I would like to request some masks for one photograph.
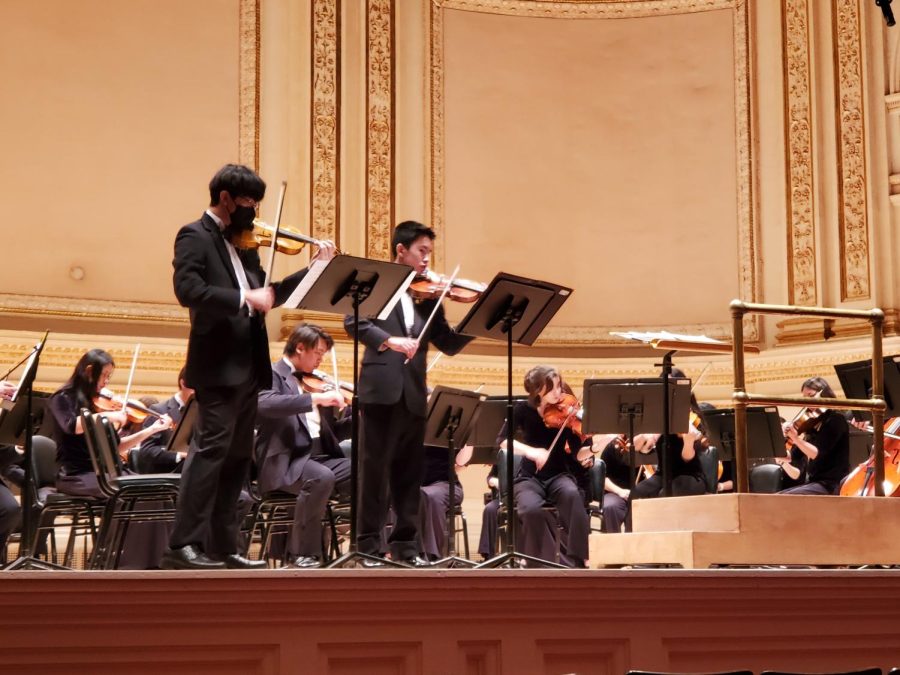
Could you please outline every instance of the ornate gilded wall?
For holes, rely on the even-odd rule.
[[[624,328],[729,334],[728,300],[885,308],[891,336],[897,333],[894,224],[900,189],[900,45],[872,3],[861,0],[631,0],[237,0],[155,5],[148,0],[92,1],[65,25],[51,8],[11,2],[0,9],[5,24],[22,26],[3,46],[7,93],[20,103],[0,109],[4,178],[19,214],[6,230],[7,258],[0,272],[3,362],[10,362],[43,328],[53,329],[43,381],[49,387],[65,376],[67,358],[85,347],[106,345],[125,354],[136,339],[153,345],[138,386],[162,394],[183,359],[186,313],[172,300],[170,263],[173,232],[204,208],[206,181],[219,164],[236,159],[257,167],[272,186],[289,181],[284,222],[333,239],[348,253],[388,259],[391,224],[409,218],[426,221],[439,233],[434,267],[485,281],[499,269],[569,285],[576,291],[534,350],[517,357],[515,378],[539,360],[558,362],[574,380],[594,374],[639,375],[654,372],[655,355],[626,348],[608,332]],[[750,364],[750,379],[769,391],[791,391],[808,374],[831,375],[831,363],[866,357],[865,326],[838,320],[827,343],[822,321],[748,319],[747,334],[764,349]],[[433,380],[498,391],[506,378],[495,346],[480,343],[467,355],[440,361]],[[722,402],[730,393],[730,364],[720,358],[702,383],[702,397]],[[273,338],[304,315],[286,310],[269,318]],[[279,274],[305,264],[303,255],[276,261]],[[681,359],[689,373],[702,370],[703,358]],[[151,60],[132,41],[145,38],[154,44]],[[342,344],[339,362],[349,369],[348,349]],[[312,317],[337,330],[336,318]]]

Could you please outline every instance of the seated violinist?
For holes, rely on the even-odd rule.
[[[847,419],[840,411],[827,409],[807,408],[806,413],[783,425],[786,441],[791,444],[789,457],[776,459],[789,478],[802,481],[799,485],[781,491],[781,494],[824,495],[837,494],[842,478],[849,473],[849,425]],[[812,377],[803,383],[801,390],[803,397],[816,397],[835,398],[834,392],[826,380],[820,377]]]
[[[628,508],[628,500],[630,495],[631,471],[627,441],[617,438],[609,442],[602,451],[601,458],[606,466],[606,475],[602,499],[603,517],[602,521],[603,531],[607,533],[620,533],[624,524]]]
[[[141,443],[140,447],[131,452],[139,454],[135,462],[138,471],[142,473],[157,473],[180,472],[185,458],[186,453],[173,453],[166,450],[174,429],[168,429],[155,434]],[[160,414],[168,416],[176,426],[180,422],[187,404],[194,395],[194,390],[187,386],[185,379],[185,370],[183,366],[178,375],[178,391],[165,401],[149,406],[154,411]],[[155,421],[153,417],[148,416],[144,423],[145,427],[151,426]]]
[[[101,349],[92,349],[85,353],[78,362],[70,379],[48,399],[47,408],[54,421],[54,439],[57,445],[57,461],[59,468],[56,485],[58,491],[65,494],[100,498],[104,496],[99,486],[85,438],[80,414],[82,409],[105,416],[115,427],[120,428],[128,424],[128,414],[122,410],[99,412],[98,403],[115,367],[112,355]],[[148,522],[129,526],[120,562],[120,568],[142,569],[156,567],[164,548],[167,536],[165,522]],[[120,455],[150,436],[171,426],[171,420],[164,416],[147,428],[119,439],[118,450]]]
[[[350,460],[345,458],[339,446],[339,436],[348,433],[347,424],[337,422],[335,410],[344,408],[344,396],[336,390],[305,394],[299,380],[315,371],[334,342],[331,336],[319,327],[311,324],[299,324],[294,328],[285,345],[283,358],[273,364],[272,388],[259,392],[257,419],[257,454],[259,466],[258,480],[262,493],[278,490],[297,494],[297,500],[288,545],[291,568],[317,568],[323,563],[322,524],[328,500],[336,486],[339,491],[346,491],[350,476]]]
[[[578,486],[578,479],[593,462],[594,453],[589,439],[584,439],[568,426],[554,428],[545,424],[544,415],[564,401],[563,384],[559,372],[551,366],[536,366],[526,374],[524,384],[528,399],[517,403],[514,412],[515,428],[514,453],[523,456],[514,487],[517,514],[522,525],[518,537],[519,548],[524,554],[545,560],[554,560],[556,522],[543,508],[546,502],[556,507],[560,524],[567,535],[562,543],[561,562],[571,567],[584,567],[588,556],[589,519],[583,495]],[[505,426],[498,438],[501,449],[507,446]]]

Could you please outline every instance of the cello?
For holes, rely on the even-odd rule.
[[[895,417],[885,422],[884,441],[884,496],[900,496],[900,434],[900,417]],[[840,496],[875,496],[875,456],[873,451],[867,460],[856,467],[847,477],[841,487]]]

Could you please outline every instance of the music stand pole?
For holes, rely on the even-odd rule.
[[[35,532],[33,520],[35,499],[35,490],[32,458],[34,425],[33,414],[33,382],[39,360],[47,335],[35,346],[28,358],[33,357],[27,372],[23,374],[23,385],[26,389],[25,400],[26,407],[24,429],[24,480],[21,494],[22,510],[22,526],[18,558],[2,569],[6,572],[23,569],[58,570],[66,570],[70,568],[33,557]]]
[[[662,465],[664,489],[664,497],[672,497],[672,469],[668,453],[670,426],[669,393],[669,381],[672,370],[672,355],[676,353],[676,350],[670,350],[663,357],[662,367],[663,415],[663,431],[660,461]]]
[[[475,567],[475,562],[458,556],[455,543],[454,523],[456,502],[455,497],[455,462],[456,452],[454,435],[461,422],[462,409],[457,414],[451,415],[447,423],[446,430],[448,437],[448,504],[445,533],[447,545],[445,558],[434,562],[434,567]]]
[[[359,438],[359,398],[358,394],[359,362],[359,304],[372,292],[373,284],[357,280],[351,285],[348,295],[352,296],[354,325],[353,338],[353,393],[351,401],[351,477],[350,522],[350,533],[347,552],[328,565],[328,567],[343,567],[348,563],[360,560],[367,560],[397,567],[404,567],[404,565],[366,553],[360,552],[357,545],[357,521],[360,447]]]
[[[476,568],[488,567],[493,568],[509,565],[515,567],[517,562],[532,562],[548,567],[565,568],[565,566],[528,555],[516,551],[516,524],[517,518],[513,485],[514,473],[514,420],[512,360],[513,352],[512,329],[521,318],[524,308],[517,310],[514,306],[509,306],[500,321],[507,336],[507,418],[506,439],[507,445],[506,458],[507,492],[505,496],[507,508],[506,550],[503,554],[477,565]]]

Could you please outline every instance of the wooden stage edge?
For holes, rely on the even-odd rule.
[[[0,668],[10,673],[242,673],[441,674],[622,673],[631,668],[692,672],[738,669],[779,669],[811,672],[900,665],[900,572],[889,570],[356,570],[177,572],[0,572]]]
[[[864,497],[804,496],[769,494],[722,494],[635,501],[633,505],[633,533],[611,535],[595,534],[590,537],[590,560],[592,566],[651,564],[679,564],[685,568],[704,568],[714,565],[812,565],[823,566],[900,565],[900,499]]]

